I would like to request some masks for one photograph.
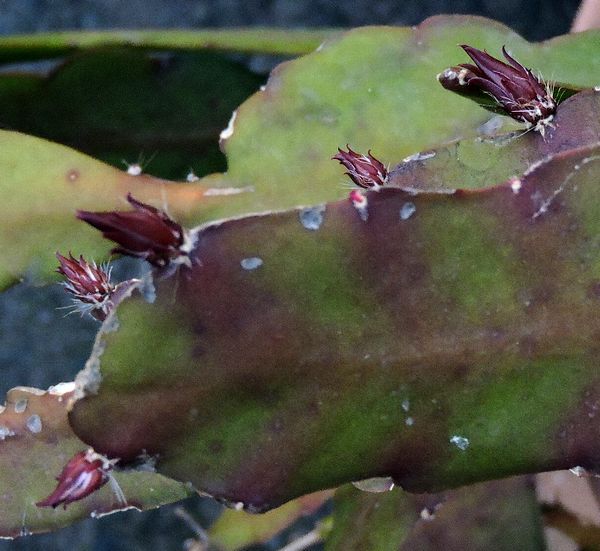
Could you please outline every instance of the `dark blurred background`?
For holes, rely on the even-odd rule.
[[[117,0],[0,0],[0,33],[4,34],[66,29],[149,27],[205,27],[260,26],[303,27],[329,26],[344,27],[377,24],[414,25],[431,15],[443,13],[476,14],[502,21],[530,40],[540,40],[567,32],[578,5],[578,0],[557,0],[553,1],[533,0],[419,0],[358,0],[348,1],[302,0],[131,0],[124,2]]]
[[[0,0],[0,35],[74,29],[143,28],[188,28],[244,26],[311,27],[350,27],[375,24],[414,25],[431,15],[443,13],[477,14],[501,21],[531,41],[540,40],[567,33],[579,4],[578,0],[557,0],[549,3],[539,0],[423,0],[417,1],[379,0],[335,2],[320,0],[131,0],[124,2],[113,0]],[[55,324],[58,307],[65,305],[65,296],[60,286],[36,287],[26,282],[0,294],[0,394],[15,385],[29,385],[43,388],[62,380],[71,380],[86,359],[97,325],[93,320],[70,316]],[[29,550],[95,550],[184,549],[186,540],[195,534],[176,514],[175,505],[143,514],[129,512],[97,520],[88,520],[53,534],[29,537],[0,543],[0,551]],[[184,503],[185,508],[195,519],[206,524],[219,513],[219,506],[207,499],[195,498]],[[277,60],[264,56],[237,57],[234,61],[241,61],[257,75],[256,89],[266,77],[266,73]],[[297,533],[310,530],[310,518],[286,535],[259,549],[277,549]],[[137,270],[129,261],[119,261],[117,270]],[[66,346],[64,334],[70,335]]]

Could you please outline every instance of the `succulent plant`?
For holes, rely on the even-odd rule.
[[[214,544],[229,548],[269,538],[304,512],[324,511],[334,488],[333,508],[306,539],[325,542],[325,549],[433,549],[435,540],[452,549],[523,549],[545,548],[544,522],[582,539],[577,515],[566,516],[564,504],[539,497],[548,480],[535,473],[573,468],[578,475],[593,473],[600,458],[597,341],[600,334],[600,99],[597,31],[532,45],[498,24],[475,17],[435,17],[414,28],[364,28],[334,35],[315,51],[275,68],[267,84],[238,107],[219,139],[228,161],[227,172],[174,182],[108,166],[67,147],[15,132],[0,131],[0,187],[7,200],[0,242],[10,262],[0,266],[0,284],[7,289],[27,271],[38,282],[52,281],[56,249],[84,255],[58,256],[67,291],[101,321],[89,357],[72,383],[50,391],[12,389],[0,418],[0,536],[50,530],[88,515],[126,507],[147,508],[184,498],[196,489],[233,508],[265,515],[240,519],[238,510],[226,513],[212,531]],[[102,236],[117,243],[112,252],[140,258],[147,267],[118,283],[87,258],[107,259],[110,248]],[[589,478],[569,474],[569,483],[593,486]],[[486,54],[504,47],[507,64]],[[540,82],[537,71],[556,79],[553,85]],[[459,96],[485,101],[485,109]],[[164,149],[177,148],[176,136]],[[465,63],[465,50],[476,64]]]

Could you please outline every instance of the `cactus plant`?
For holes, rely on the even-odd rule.
[[[0,460],[10,462],[29,445],[31,462],[20,465],[19,477],[44,478],[44,492],[29,484],[24,497],[6,493],[3,535],[13,536],[23,529],[17,500],[29,504],[27,530],[43,531],[112,505],[107,479],[116,477],[128,502],[151,507],[189,494],[187,483],[236,509],[261,513],[312,492],[337,487],[331,528],[319,531],[330,549],[383,549],[381,541],[423,548],[432,531],[415,525],[437,515],[436,531],[451,544],[456,522],[484,502],[493,504],[498,531],[514,526],[505,539],[537,550],[543,543],[540,512],[528,477],[492,482],[510,476],[577,467],[594,471],[598,458],[596,341],[600,330],[600,198],[597,183],[600,167],[600,63],[596,55],[599,33],[592,32],[531,45],[501,25],[474,17],[435,17],[412,29],[385,27],[357,29],[331,39],[314,52],[276,68],[266,86],[240,105],[221,137],[229,170],[183,184],[124,172],[62,146],[14,132],[0,132],[0,184],[7,199],[0,242],[9,262],[0,267],[0,285],[7,287],[28,270],[40,281],[51,280],[56,250],[62,251],[61,270],[75,299],[100,288],[82,279],[91,271],[111,300],[100,299],[101,321],[90,356],[66,395],[30,391],[42,428],[56,420],[58,436],[32,430],[10,407],[15,390],[9,396]],[[536,119],[493,97],[500,118],[440,86],[435,76],[469,62],[457,42],[494,52],[506,45],[512,70],[469,50],[473,58],[514,79],[531,67],[559,83],[554,90],[537,84],[525,92],[554,94]],[[146,259],[151,266],[117,292],[80,257],[105,259],[110,248],[101,234],[117,243],[116,251]],[[358,494],[347,483],[382,477],[410,492],[427,492],[438,496],[414,498],[398,489],[375,496]],[[482,549],[501,542],[492,530],[476,535],[476,521],[465,524]],[[349,533],[357,518],[373,527]],[[38,513],[35,504],[68,506]],[[521,102],[521,87],[504,86]],[[1,474],[0,483],[11,486],[13,477]],[[429,503],[445,501],[439,513]],[[515,522],[515,507],[527,512]],[[143,471],[151,457],[154,473]],[[149,498],[146,485],[160,490]],[[451,490],[477,481],[480,486]]]
[[[41,137],[70,146],[124,169],[126,163],[151,171],[155,176],[183,179],[191,170],[198,175],[225,169],[225,164],[219,151],[216,137],[226,124],[233,109],[259,86],[264,79],[221,54],[207,51],[167,56],[120,48],[105,48],[75,54],[59,65],[47,76],[15,74],[4,77],[0,85],[0,117],[4,127]],[[198,105],[208,105],[210,109],[198,109]]]
[[[2,494],[0,505],[1,514],[0,531],[3,537],[11,537],[55,529],[75,520],[90,515],[98,517],[111,511],[132,508],[145,509],[154,507],[190,496],[192,491],[184,485],[154,473],[152,469],[123,471],[114,475],[128,502],[122,503],[113,492],[110,484],[95,493],[88,499],[79,501],[58,514],[51,510],[43,510],[36,506],[36,502],[49,495],[56,483],[55,479],[72,456],[87,446],[72,432],[67,419],[67,406],[74,385],[62,384],[43,392],[28,388],[14,388],[7,394],[5,408],[0,413],[0,428],[2,476],[0,483]]]

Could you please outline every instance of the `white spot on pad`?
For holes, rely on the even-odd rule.
[[[468,439],[468,438],[462,436],[456,435],[455,435],[451,437],[449,441],[462,451],[464,451],[469,447],[470,443]]]
[[[580,466],[576,466],[568,470],[578,478],[584,477],[588,474],[587,473],[586,469]]]
[[[251,271],[256,269],[263,265],[263,260],[259,257],[248,257],[250,258],[245,258],[240,261],[241,267],[245,270]]]
[[[367,222],[369,214],[368,209],[368,202],[367,197],[357,190],[353,190],[350,194],[349,198],[352,204],[358,213],[362,221]]]
[[[372,478],[354,482],[352,482],[353,486],[362,491],[374,493],[381,493],[391,491],[394,487],[394,480],[390,477],[375,477],[377,478]]]
[[[409,156],[403,159],[403,163],[407,163],[411,162],[422,161],[435,157],[436,154],[435,151],[427,151],[425,152],[419,152]]]
[[[8,437],[16,435],[15,434],[15,432],[10,429],[6,426],[0,425],[0,440],[4,440]]]
[[[309,230],[314,231],[318,230],[323,222],[324,214],[326,209],[325,205],[318,205],[318,206],[307,208],[300,210],[299,215],[300,221],[304,228]]]
[[[435,514],[431,512],[428,508],[423,508],[420,513],[420,518],[425,521],[431,521],[435,519]]]
[[[412,426],[414,423],[414,418],[412,417],[407,417],[405,421],[405,424],[408,426]]]
[[[142,168],[139,163],[135,163],[127,166],[127,174],[135,176],[138,176],[142,174]]]
[[[511,182],[511,188],[514,194],[518,194],[522,186],[522,183],[520,179],[516,178],[513,178]]]
[[[223,130],[221,132],[219,137],[220,141],[226,140],[230,138],[233,134],[234,130],[234,126],[237,115],[237,111],[238,110],[234,111],[230,119],[227,127]]]
[[[71,382],[62,382],[48,388],[48,393],[52,395],[62,396],[64,394],[72,392],[75,390],[75,381]]]
[[[42,422],[40,416],[36,414],[29,416],[26,422],[26,425],[29,431],[35,434],[41,432],[42,428]]]
[[[29,401],[25,398],[21,399],[19,399],[14,405],[14,409],[15,413],[22,413],[26,410],[28,402]]]
[[[403,220],[408,220],[416,211],[416,205],[412,202],[405,202],[400,209],[400,219]]]
[[[254,186],[248,186],[240,188],[233,187],[219,188],[208,188],[203,192],[203,196],[224,196],[242,194],[240,193],[254,192],[255,190]]]
[[[192,171],[194,170],[190,170],[186,177],[186,181],[190,183],[195,182],[199,180],[199,177]]]

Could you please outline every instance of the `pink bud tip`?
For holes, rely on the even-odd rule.
[[[356,190],[352,190],[349,195],[349,199],[353,204],[355,207],[359,207],[366,206],[367,202],[366,198],[360,191]]]
[[[36,503],[37,507],[50,507],[55,508],[62,504],[65,509],[68,504],[82,499],[99,489],[108,481],[110,471],[116,462],[109,460],[90,449],[79,452],[72,457],[57,478],[58,484],[55,490],[46,498]]]

